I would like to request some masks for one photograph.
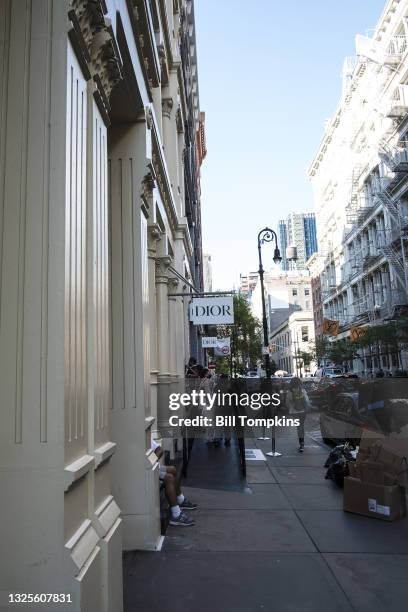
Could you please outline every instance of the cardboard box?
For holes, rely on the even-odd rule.
[[[357,463],[357,469],[353,471],[359,475],[355,476],[363,481],[361,482],[384,485],[390,485],[399,484],[397,478],[393,472],[389,473],[381,462],[376,462],[369,460]]]
[[[349,475],[354,478],[361,479],[361,474],[360,463],[355,461],[348,461],[348,463]]]
[[[404,456],[404,449],[402,444],[401,447],[396,440],[386,439],[379,446],[375,448],[375,461],[379,463],[383,466],[385,471],[392,475],[395,479],[395,482],[403,486],[408,487],[408,451]]]
[[[401,431],[400,434],[392,434],[386,437],[368,430],[364,430],[362,436],[356,463],[374,462],[382,465],[384,470],[395,483],[408,488],[408,431]]]
[[[406,501],[404,488],[398,485],[386,485],[364,482],[359,479],[348,476],[344,480],[344,494],[343,509],[348,512],[354,513],[387,521],[393,521],[406,515]]]

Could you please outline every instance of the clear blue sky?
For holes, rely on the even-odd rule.
[[[276,230],[278,220],[292,210],[313,210],[312,192],[307,173],[307,169],[323,135],[324,122],[335,110],[341,91],[341,72],[344,56],[353,55],[355,33],[365,34],[374,27],[385,5],[385,0],[284,0],[195,0],[200,98],[200,106],[206,113],[206,130],[208,154],[202,168],[202,208],[204,249],[212,255],[214,288],[229,289],[238,284],[239,272],[257,269],[257,232],[267,225]],[[264,253],[265,265],[272,256],[267,246]]]

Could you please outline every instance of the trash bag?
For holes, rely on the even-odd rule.
[[[356,457],[353,450],[349,443],[347,443],[338,445],[332,449],[323,467],[329,468],[331,464],[337,462],[343,455],[348,460],[352,460]]]
[[[331,464],[326,473],[325,478],[333,480],[338,487],[343,488],[344,484],[344,478],[349,475],[349,470],[347,461],[342,457],[335,462]]]
[[[331,451],[325,463],[324,467],[328,468],[324,478],[333,480],[338,487],[342,488],[344,485],[344,478],[349,475],[348,461],[355,461],[355,454],[348,442],[337,446]]]

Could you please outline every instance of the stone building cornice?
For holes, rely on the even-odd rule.
[[[150,166],[150,171],[152,176],[155,181],[160,193],[173,234],[175,232],[179,222],[173,194],[171,186],[166,162],[163,154],[160,137],[158,133],[156,124],[153,120],[151,127],[152,143],[152,160]]]
[[[72,25],[68,33],[72,45],[83,72],[85,79],[90,80],[92,77],[94,84],[94,97],[106,124],[109,125],[110,97],[113,89],[123,78],[123,68],[112,27],[111,22],[106,16],[107,8],[104,0],[70,0],[68,15]]]
[[[150,96],[151,94],[151,88],[160,86],[160,61],[155,39],[154,26],[154,22],[155,16],[151,13],[149,1],[144,0],[126,0],[127,5],[136,44],[139,56],[145,83]]]

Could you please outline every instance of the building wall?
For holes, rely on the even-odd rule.
[[[408,2],[389,1],[372,37],[357,37],[357,56],[345,62],[343,93],[334,117],[328,122],[322,143],[309,171],[315,194],[319,246],[323,261],[320,279],[322,290],[324,316],[341,322],[339,338],[349,338],[351,326],[368,326],[385,322],[402,314],[408,308],[406,271],[407,245],[404,235],[408,217],[407,201],[408,181],[407,169],[408,99],[404,75],[408,66],[407,45]],[[386,354],[369,362],[362,352],[353,367],[361,372],[381,367],[392,370],[406,366],[406,356],[402,353],[396,357]]]
[[[0,229],[3,239],[0,251],[0,375],[2,402],[0,458],[3,472],[2,539],[7,553],[0,560],[1,590],[8,591],[51,592],[72,593],[72,610],[122,610],[122,549],[156,549],[160,542],[158,464],[149,460],[151,437],[161,438],[159,413],[166,405],[168,391],[182,385],[191,340],[183,298],[174,294],[186,292],[191,284],[202,285],[199,165],[204,156],[203,118],[199,110],[193,2],[93,1],[21,0],[0,3],[0,67],[3,86],[0,98]],[[174,439],[162,442],[174,453]]]
[[[312,296],[309,272],[307,270],[284,272],[277,270],[266,273],[264,279],[265,295],[269,330],[273,328],[273,316],[282,313],[287,313],[299,309],[305,309],[310,310],[312,307]],[[251,308],[255,316],[262,319],[262,299],[259,279],[251,296]]]
[[[314,324],[312,311],[299,311],[291,314],[276,328],[269,333],[269,337],[271,349],[271,357],[274,360],[278,370],[283,370],[298,376],[303,376],[311,374],[315,369],[317,365],[313,362],[305,366],[298,356],[301,351],[310,352],[310,345],[314,340]]]

